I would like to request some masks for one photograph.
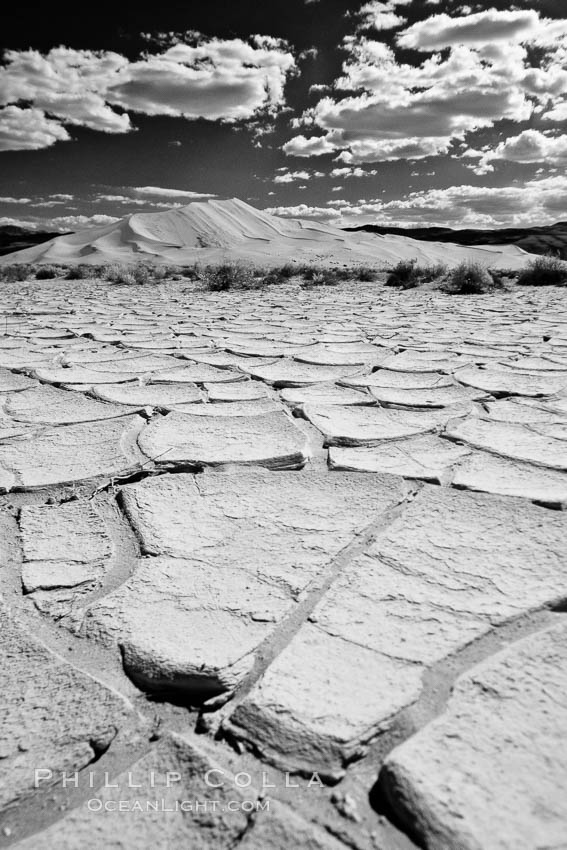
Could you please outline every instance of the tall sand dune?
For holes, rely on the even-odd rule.
[[[135,213],[109,225],[90,228],[77,233],[62,235],[44,243],[4,256],[0,262],[127,263],[140,260],[183,264],[197,261],[212,262],[235,260],[261,264],[294,261],[333,265],[359,263],[395,264],[401,259],[415,259],[421,264],[445,263],[452,265],[471,258],[488,267],[516,269],[523,267],[532,256],[516,246],[463,246],[419,241],[405,236],[368,234],[364,232],[346,232],[337,227],[316,221],[281,218],[255,208],[237,199],[189,203],[186,207],[155,213]]]

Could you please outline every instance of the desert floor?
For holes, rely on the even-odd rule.
[[[565,847],[567,815],[567,525],[567,305],[564,288],[528,288],[473,297],[421,291],[395,292],[376,282],[304,289],[292,282],[260,292],[207,293],[187,282],[140,287],[81,281],[3,283],[0,296],[0,518],[3,704],[0,720],[0,845],[27,848],[142,848],[402,850],[418,845],[439,850]]]

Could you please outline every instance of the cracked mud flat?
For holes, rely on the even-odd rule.
[[[204,293],[184,283],[144,287],[36,282],[4,288],[0,296],[0,542],[3,696],[0,730],[0,846],[31,848],[205,848],[354,850],[527,850],[564,846],[567,834],[567,614],[567,312],[563,291],[552,288],[459,298],[424,292],[395,293],[372,283],[304,291],[293,283],[257,293]],[[182,811],[178,801],[206,801],[205,808]],[[149,800],[165,810],[140,812]],[[111,810],[89,810],[90,799]]]

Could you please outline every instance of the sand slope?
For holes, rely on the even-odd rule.
[[[385,236],[346,232],[334,226],[312,221],[279,218],[257,209],[237,199],[190,203],[184,207],[157,213],[133,214],[115,223],[57,237],[45,243],[5,256],[3,262],[56,262],[75,263],[130,262],[138,260],[151,260],[157,262],[188,263],[196,261],[215,262],[227,260],[240,260],[263,263],[274,263],[292,260],[330,264],[366,262],[392,264],[401,259],[416,258],[419,263],[428,264],[440,262],[455,264],[465,259],[474,259],[485,265],[500,268],[521,268],[531,256],[516,246],[463,246],[421,242],[407,237],[390,235]]]

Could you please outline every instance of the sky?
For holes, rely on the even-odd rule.
[[[492,0],[464,5],[460,0],[268,0],[199,0],[145,4],[128,0],[83,4],[62,2],[11,4],[3,19],[0,76],[0,222],[61,230],[81,229],[136,213],[156,212],[198,201],[236,197],[281,216],[309,218],[343,226],[371,223],[398,226],[500,227],[548,224],[567,219],[567,10],[565,0]]]

